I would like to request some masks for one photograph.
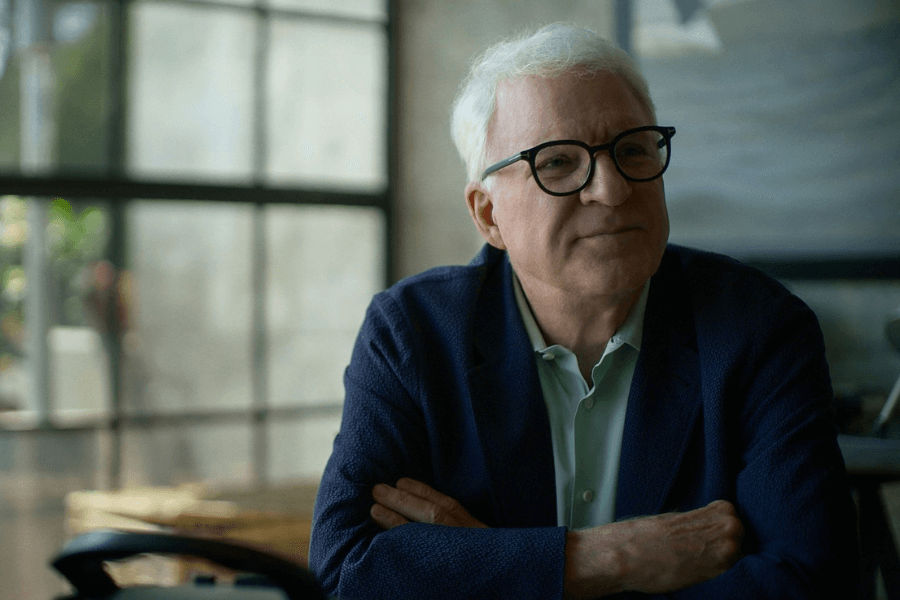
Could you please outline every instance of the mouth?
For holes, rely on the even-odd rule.
[[[614,236],[627,234],[643,230],[641,226],[626,226],[622,227],[599,230],[578,237],[587,239],[592,238],[612,237]]]

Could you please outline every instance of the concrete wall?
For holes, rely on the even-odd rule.
[[[433,266],[468,262],[483,243],[466,210],[463,191],[466,184],[464,170],[449,134],[450,106],[471,59],[488,45],[525,28],[535,28],[551,22],[564,21],[585,25],[612,40],[615,27],[614,0],[560,0],[551,2],[500,0],[399,0],[396,14],[400,42],[398,64],[400,86],[398,135],[400,160],[397,190],[397,271],[400,277],[411,275]]]

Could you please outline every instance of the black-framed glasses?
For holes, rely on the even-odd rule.
[[[483,172],[481,179],[520,160],[528,160],[535,181],[542,190],[551,195],[564,196],[576,193],[587,187],[593,176],[595,168],[595,155],[601,151],[608,151],[617,170],[626,180],[637,182],[651,181],[661,176],[668,167],[670,158],[670,141],[675,132],[675,127],[644,126],[621,132],[610,143],[592,146],[576,140],[560,140],[543,143],[492,165]]]

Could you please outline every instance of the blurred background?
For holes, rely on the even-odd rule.
[[[0,598],[49,598],[68,588],[45,565],[67,536],[65,499],[68,493],[197,484],[258,491],[317,480],[340,420],[343,371],[370,296],[400,278],[440,264],[467,262],[482,245],[463,204],[464,171],[448,135],[449,107],[472,55],[501,37],[554,21],[577,22],[615,40],[637,58],[650,83],[661,124],[677,127],[666,184],[674,242],[725,252],[774,273],[811,305],[822,322],[836,391],[861,413],[877,411],[900,373],[900,356],[883,335],[885,322],[900,306],[900,4],[897,0],[525,0],[0,0]]]

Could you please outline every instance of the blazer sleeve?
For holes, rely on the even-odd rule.
[[[310,547],[310,567],[327,592],[344,600],[390,598],[562,598],[565,529],[552,527],[472,529],[410,523],[384,532],[370,519],[371,489],[377,482],[394,483],[403,475],[432,483],[433,433],[441,427],[441,413],[422,406],[421,361],[431,359],[412,343],[414,326],[392,297],[382,293],[371,304],[344,377],[346,392],[341,428],[322,479],[316,503]]]
[[[718,398],[705,423],[707,445],[724,449],[727,467],[716,485],[735,503],[746,530],[745,555],[724,575],[671,596],[686,599],[715,598],[747,599],[855,597],[858,581],[859,551],[855,523],[855,511],[833,422],[831,385],[821,332],[813,312],[796,297],[784,293],[774,300],[766,298],[765,309],[740,314],[741,329],[752,334],[738,333],[727,325],[700,334],[708,351],[704,371],[704,395]]]

